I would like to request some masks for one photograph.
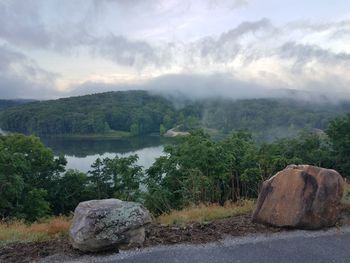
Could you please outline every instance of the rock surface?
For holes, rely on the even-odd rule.
[[[71,243],[73,247],[85,252],[93,252],[128,246],[138,246],[142,245],[145,239],[145,225],[151,223],[151,217],[149,212],[141,204],[133,202],[126,202],[116,199],[106,199],[102,200],[93,200],[80,203],[75,209],[73,221],[69,233]]]
[[[178,137],[189,136],[190,134],[191,133],[187,132],[176,131],[176,128],[172,128],[174,129],[170,129],[162,136],[167,137]]]
[[[280,227],[291,227],[309,229],[317,229],[334,225],[338,218],[341,208],[340,202],[343,196],[344,182],[339,173],[334,170],[326,169],[309,165],[291,165],[279,172],[275,176],[264,182],[257,201],[257,206],[253,214],[253,221]]]

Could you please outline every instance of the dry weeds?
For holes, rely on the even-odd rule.
[[[196,206],[190,207],[180,210],[174,210],[167,214],[161,215],[156,219],[157,223],[167,225],[185,225],[188,223],[198,222],[199,223],[205,223],[210,222],[214,220],[237,216],[249,213],[253,211],[255,204],[254,200],[244,200],[234,203],[226,203],[223,207],[218,204],[203,204]]]
[[[68,217],[61,216],[49,219],[48,219],[31,224],[27,224],[22,221],[0,222],[0,246],[8,245],[12,243],[21,242],[41,241],[64,237],[68,236],[68,231],[70,224],[70,218]]]

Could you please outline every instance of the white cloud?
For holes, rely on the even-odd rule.
[[[0,46],[0,90],[1,98],[5,99],[22,98],[49,98],[55,95],[56,92],[53,88],[58,75],[47,71],[37,66],[36,63],[24,55],[6,46]]]

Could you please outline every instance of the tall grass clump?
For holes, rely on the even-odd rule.
[[[344,193],[343,197],[342,202],[344,205],[350,206],[350,184],[349,182],[345,182],[344,187]]]
[[[188,207],[184,209],[180,210],[174,210],[166,214],[161,215],[156,219],[158,223],[168,225],[184,225],[188,223],[198,222],[203,223],[209,222],[217,219],[221,219],[246,214],[252,212],[255,206],[255,202],[252,200],[243,200],[235,203],[227,202],[223,207],[218,204],[201,204],[197,206]]]
[[[17,220],[8,222],[0,222],[0,246],[8,245],[8,244],[20,242],[32,242],[43,241],[58,238],[67,237],[70,224],[70,217],[59,216],[51,219],[47,219],[30,224],[26,224],[25,222]]]

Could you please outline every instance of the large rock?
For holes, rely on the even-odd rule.
[[[93,200],[80,203],[75,209],[73,221],[69,231],[71,243],[73,247],[85,252],[93,252],[126,246],[140,246],[144,242],[145,236],[145,225],[151,223],[151,217],[149,212],[141,204],[133,202],[126,202],[116,199],[107,199],[103,200]]]
[[[309,229],[316,229],[334,225],[338,218],[341,208],[340,202],[343,195],[344,182],[339,173],[333,170],[307,165],[291,165],[279,172],[275,176],[264,182],[258,198],[256,209],[253,214],[253,221],[280,227],[291,227]]]

